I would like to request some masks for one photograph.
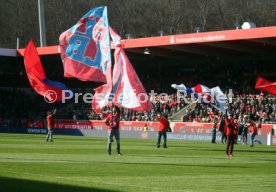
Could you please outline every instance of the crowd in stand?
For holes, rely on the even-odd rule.
[[[157,113],[159,112],[169,117],[187,105],[188,105],[188,102],[183,101],[185,100],[180,100],[180,102],[176,102],[176,94],[172,94],[167,97],[163,96],[158,99],[158,95],[151,99],[153,107],[151,111],[142,111],[142,112],[129,109],[124,109],[126,108],[121,109],[120,118],[121,120],[130,121],[155,121]],[[88,119],[93,120],[100,120],[101,118],[101,114],[98,114],[94,112],[91,108],[91,104],[87,103],[79,103],[77,108],[74,109],[72,115],[73,119],[78,120]],[[101,111],[104,113],[111,110],[109,109],[112,107],[106,107]]]
[[[243,117],[247,116],[255,120],[259,120],[263,123],[269,123],[276,122],[276,97],[271,95],[261,93],[257,95],[236,95],[232,100],[230,104],[231,110],[236,118]],[[157,113],[161,113],[161,114],[170,118],[178,111],[186,106],[191,103],[191,99],[189,98],[186,100],[181,99],[180,102],[177,102],[176,94],[171,94],[168,98],[163,97],[157,98],[156,96],[152,101],[153,107],[154,108],[150,111],[139,112],[128,109],[121,109],[121,120],[130,121],[155,121]],[[183,121],[192,122],[205,122],[207,123],[212,122],[216,119],[220,119],[223,113],[212,107],[211,105],[202,103],[197,103],[194,110],[185,112],[186,115],[183,117]],[[82,110],[76,110],[73,119],[77,119],[79,120],[83,119],[100,120],[102,116],[98,114],[91,110],[91,105],[83,104],[78,108]],[[103,113],[110,110],[109,107],[107,107],[102,110]]]
[[[60,103],[50,104],[46,103],[43,98],[30,89],[28,90],[12,88],[8,89],[0,89],[0,99],[1,103],[0,108],[0,125],[7,119],[15,124],[20,124],[20,120],[25,119],[44,119],[46,112],[55,108],[58,110],[56,118],[62,119],[83,120],[101,120],[101,115],[95,113],[91,108],[91,104],[82,102],[76,103],[73,101],[66,102],[65,104]],[[246,82],[242,81],[240,83],[234,86],[245,86],[244,94],[238,94],[236,93],[230,105],[236,117],[245,116],[253,117],[265,123],[276,122],[276,97],[268,94],[258,93],[257,95],[254,90],[254,94],[248,94],[252,88],[248,86]],[[139,112],[128,109],[121,109],[121,120],[130,121],[154,121],[158,112],[169,117],[169,118],[178,111],[191,103],[190,97],[186,100],[181,99],[178,103],[176,93],[173,93],[168,96],[157,97],[151,98],[153,108],[151,111],[143,112]],[[186,111],[182,121],[197,122],[213,122],[217,118],[219,119],[223,114],[210,106],[212,105],[202,103],[198,103],[194,110]],[[106,107],[103,112],[108,111],[110,107]],[[84,92],[87,90],[76,90],[79,92]],[[173,88],[167,91],[173,92]]]
[[[37,94],[32,89],[16,88],[2,88],[0,91],[0,125],[6,124],[19,126],[27,122],[25,120],[31,119],[36,120],[46,119],[45,118],[47,111],[53,110],[55,108],[61,109],[65,106],[61,103],[56,103],[50,104],[45,102],[44,98]]]
[[[259,95],[238,95],[233,98],[233,102],[230,105],[232,113],[233,111],[235,119],[246,117],[255,121],[259,121],[262,123],[271,123],[276,122],[276,96],[266,95],[261,94]],[[186,118],[185,121],[208,122],[214,122],[215,118],[220,119],[223,114],[222,113],[206,104],[198,104],[194,112],[190,113]]]

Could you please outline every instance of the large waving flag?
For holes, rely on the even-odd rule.
[[[268,92],[274,95],[276,95],[276,82],[272,82],[265,79],[261,77],[260,76],[257,80],[255,87],[257,89]]]
[[[221,90],[218,86],[211,89],[211,94],[215,95],[214,96],[213,103],[211,103],[211,105],[222,112],[226,113],[225,112],[227,108],[228,110],[228,100],[226,96]]]
[[[110,27],[110,34],[112,38],[115,48],[114,59],[115,63],[113,73],[113,82],[112,87],[108,84],[101,86],[96,89],[92,104],[93,111],[99,112],[101,108],[111,103],[117,106],[131,109],[139,111],[147,111],[151,109],[152,105],[148,96],[145,91],[145,90],[136,73],[130,62],[127,57],[122,47],[121,41],[121,37]]]
[[[225,113],[225,112],[228,107],[228,103],[226,95],[224,94],[218,86],[211,89],[203,85],[199,84],[194,87],[190,88],[188,88],[183,84],[178,85],[176,84],[172,84],[171,87],[176,89],[180,92],[186,92],[184,93],[194,94],[198,101],[202,101],[209,104],[220,111]]]
[[[188,94],[195,93],[209,93],[212,91],[209,88],[203,85],[199,84],[194,87],[190,88],[189,87],[187,88],[184,84],[176,85],[178,84],[173,84],[170,86],[176,89],[181,92],[190,93]]]
[[[63,84],[59,82],[49,80],[46,76],[41,62],[34,43],[32,39],[28,44],[25,50],[24,55],[24,62],[27,75],[30,83],[34,90],[39,94],[47,98],[49,102],[62,101],[62,90],[67,90],[63,93],[66,94],[64,95],[69,94],[70,90]]]
[[[114,95],[113,102],[116,106],[121,107],[127,108],[139,111],[147,111],[151,109],[152,105],[148,96],[141,82],[129,60],[124,51],[122,47],[121,40],[120,42],[121,37],[110,27],[110,34],[114,44],[115,48],[114,59],[115,63],[113,71],[113,85],[112,94]]]
[[[111,96],[110,98],[111,93],[111,89],[110,85],[106,84],[95,89],[95,93],[93,97],[92,104],[92,108],[97,114],[101,113],[101,109],[109,104],[111,104]]]
[[[78,23],[66,31],[61,34],[59,40],[61,56],[63,62],[64,68],[64,77],[74,77],[84,81],[89,81],[106,82],[111,83],[111,65],[110,42],[108,26],[107,9],[106,7],[99,7],[91,10],[80,19]]]

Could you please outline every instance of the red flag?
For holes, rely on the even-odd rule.
[[[107,105],[112,103],[109,102],[109,98],[111,91],[111,87],[107,84],[105,84],[95,89],[95,92],[92,103],[92,108],[97,114],[101,113],[101,109]]]
[[[112,38],[113,42],[115,46],[114,58],[115,64],[113,72],[113,86],[112,93],[114,94],[113,103],[117,106],[135,110],[140,111],[147,111],[151,109],[152,105],[148,96],[139,78],[131,64],[123,49],[121,44],[120,37],[111,27],[110,30],[110,34]]]
[[[121,41],[121,37],[111,28],[109,28],[112,39],[115,46],[114,59],[115,62],[112,80],[113,78],[112,86],[108,83],[95,89],[95,93],[92,104],[92,108],[95,112],[99,113],[101,108],[112,102],[116,106],[135,110],[140,111],[147,111],[152,109],[152,105],[148,96],[141,82],[125,53],[122,47]]]
[[[268,92],[274,95],[276,95],[276,82],[272,82],[265,79],[261,77],[260,76],[257,80],[255,87],[256,89],[260,89],[259,90]]]
[[[25,50],[24,55],[24,62],[27,75],[30,83],[34,90],[39,94],[43,96],[48,99],[49,102],[62,101],[62,90],[66,90],[70,92],[64,92],[67,93],[71,92],[65,85],[59,82],[52,81],[47,78],[44,71],[43,67],[38,54],[34,43],[32,39],[28,44]]]

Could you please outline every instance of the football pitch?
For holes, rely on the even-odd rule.
[[[85,137],[77,136],[54,136],[54,142],[45,143],[45,135],[11,134],[0,134],[0,192],[30,192],[34,191],[45,192],[59,192],[68,191],[72,192],[109,191],[144,191],[192,191],[249,191],[276,191],[276,146],[257,145],[253,148],[243,145],[235,145],[234,157],[230,159],[225,157],[225,145],[219,143],[215,144],[200,142],[168,141],[169,149],[155,148],[155,140],[121,139],[121,146],[122,156],[116,156],[114,142],[112,148],[112,155],[108,156],[106,150],[106,138]]]

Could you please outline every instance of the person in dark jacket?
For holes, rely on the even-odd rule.
[[[211,131],[212,131],[212,143],[216,143],[216,135],[218,124],[218,120],[217,117],[214,121],[214,123],[213,127]]]
[[[226,135],[225,126],[225,120],[223,116],[220,122],[219,131],[220,131],[222,136],[221,137],[221,143],[224,144],[226,143],[226,139],[227,139]]]

